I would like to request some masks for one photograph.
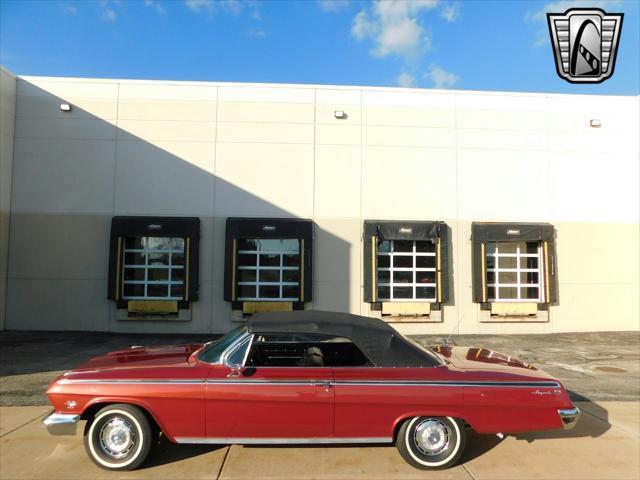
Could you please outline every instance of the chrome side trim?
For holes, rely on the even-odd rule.
[[[356,437],[342,438],[320,437],[294,438],[253,438],[231,437],[227,438],[221,437],[215,438],[193,437],[175,437],[176,443],[185,444],[346,444],[369,443],[391,443],[394,439],[390,437]]]
[[[566,431],[574,428],[578,421],[581,413],[579,408],[575,407],[571,409],[559,409],[558,413],[562,421],[563,427]]]
[[[227,379],[202,380],[198,379],[128,379],[124,380],[116,379],[103,380],[97,379],[60,379],[59,384],[86,384],[119,385],[141,384],[152,385],[244,385],[273,385],[281,386],[304,385],[313,385],[320,381],[327,383],[327,379],[293,380],[276,380],[231,378]],[[467,381],[413,381],[401,380],[397,381],[377,380],[361,380],[355,381],[345,380],[329,381],[331,386],[378,386],[385,387],[389,386],[412,387],[483,387],[506,388],[561,388],[560,383],[551,381],[525,382]]]
[[[189,385],[200,384],[204,385],[206,381],[199,379],[140,379],[110,379],[106,380],[96,379],[62,379],[57,382],[60,384],[90,384],[113,385],[145,384],[156,384],[165,385],[169,384],[174,385]]]
[[[74,414],[62,414],[54,411],[47,416],[42,420],[42,424],[46,427],[49,433],[53,435],[73,435],[76,433],[77,425],[80,415]]]

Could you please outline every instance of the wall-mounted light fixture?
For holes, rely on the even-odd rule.
[[[346,119],[348,116],[346,112],[339,110],[334,111],[334,113],[335,119]]]
[[[72,110],[72,106],[70,104],[66,103],[62,103],[61,105],[60,103],[60,110],[64,112],[69,112]]]
[[[600,119],[591,119],[590,122],[590,127],[595,128],[600,128],[602,124]]]

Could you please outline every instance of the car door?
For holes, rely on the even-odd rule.
[[[221,438],[228,440],[238,439],[247,440],[307,439],[331,437],[334,429],[334,394],[332,370],[327,367],[282,366],[244,366],[249,351],[242,355],[238,352],[237,357],[244,357],[240,367],[232,367],[228,362],[212,367],[206,383],[206,432],[209,439]],[[250,340],[246,349],[252,348]]]

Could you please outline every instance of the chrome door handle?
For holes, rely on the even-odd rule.
[[[324,381],[320,382],[314,382],[313,385],[317,387],[323,387],[327,389],[331,388],[332,387],[332,383],[329,381]]]

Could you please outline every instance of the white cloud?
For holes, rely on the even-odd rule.
[[[114,22],[117,20],[117,16],[116,12],[112,9],[107,7],[105,7],[102,12],[102,19],[108,22]]]
[[[397,77],[396,81],[397,85],[404,88],[410,88],[415,86],[416,85],[415,81],[415,77],[411,74],[407,72],[403,72]]]
[[[225,11],[234,15],[239,15],[243,9],[243,3],[239,0],[185,0],[187,7],[193,11],[197,12],[204,11],[212,14],[221,11]],[[244,2],[248,4],[252,2]]]
[[[431,65],[430,69],[425,75],[426,79],[432,82],[434,88],[444,88],[442,89],[450,88],[458,82],[459,78],[458,76],[441,68],[436,65]]]
[[[351,0],[318,0],[318,4],[321,10],[325,12],[329,12],[333,13],[348,9],[351,4]]]
[[[246,36],[253,38],[263,38],[266,36],[266,32],[262,29],[258,28],[251,28],[246,32]]]
[[[372,53],[377,56],[399,55],[407,58],[416,56],[421,52],[428,49],[430,45],[429,38],[419,17],[422,12],[433,9],[437,4],[437,0],[376,0],[369,10],[361,10],[354,18],[351,31],[352,36],[358,40],[371,39],[375,45]]]
[[[460,5],[456,3],[452,4],[444,5],[441,11],[441,17],[445,19],[448,22],[452,22],[456,20],[459,16],[460,12]]]
[[[72,15],[74,15],[78,14],[78,8],[74,5],[67,4],[69,5],[64,5],[63,10],[64,8],[65,13]]]
[[[162,14],[166,13],[166,10],[163,5],[162,5],[156,0],[144,0],[144,5],[149,8],[154,9],[157,13]]]

